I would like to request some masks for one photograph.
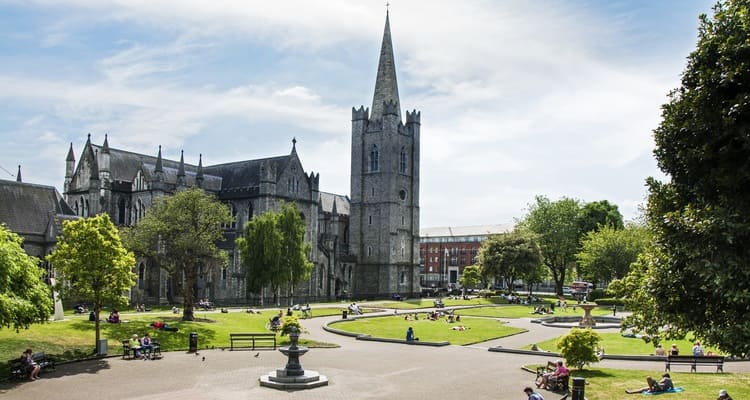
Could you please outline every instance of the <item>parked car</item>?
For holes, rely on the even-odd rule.
[[[564,286],[562,289],[562,294],[565,295],[570,295],[574,292],[572,290],[569,286]]]

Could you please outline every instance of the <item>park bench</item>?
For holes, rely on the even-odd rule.
[[[19,358],[8,360],[10,377],[12,379],[19,379],[28,377],[28,372],[25,365],[19,356]],[[42,370],[49,369],[55,370],[55,361],[42,352],[32,354],[33,361],[39,365]]]
[[[567,393],[569,390],[569,385],[570,375],[561,375],[559,376],[549,376],[547,381],[545,385],[545,389],[550,391],[559,392],[563,392]],[[552,361],[548,361],[546,366],[540,367],[537,368],[537,380],[541,378],[545,374],[554,372],[557,367],[556,363]]]
[[[230,333],[230,350],[234,350],[235,348],[248,347],[254,349],[257,347],[271,347],[275,350],[277,345],[275,333]],[[235,342],[250,342],[251,346],[235,346]]]
[[[697,372],[697,365],[707,365],[716,366],[716,372],[723,372],[723,365],[725,357],[721,356],[703,356],[681,355],[668,355],[665,362],[665,371],[671,371],[671,365],[691,365],[691,372]]]
[[[122,340],[123,352],[123,359],[130,359],[135,358],[136,354],[136,349],[131,348],[129,340]],[[156,340],[151,338],[151,359],[162,358],[160,343]],[[139,349],[142,351],[143,353],[143,349]]]

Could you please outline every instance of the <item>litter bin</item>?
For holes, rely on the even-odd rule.
[[[97,342],[96,347],[97,355],[102,356],[106,356],[108,352],[108,343],[107,339],[99,339]]]
[[[581,377],[574,377],[572,387],[572,400],[585,400],[585,378]]]
[[[191,332],[189,336],[189,352],[197,352],[198,350],[198,333],[196,332]]]
[[[342,313],[342,319],[347,319],[348,315],[348,311],[347,310],[343,310]]]

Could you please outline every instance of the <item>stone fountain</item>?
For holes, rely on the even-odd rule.
[[[592,304],[581,304],[577,306],[581,307],[584,311],[584,315],[581,320],[579,324],[580,327],[588,328],[592,328],[597,324],[591,314],[591,310],[597,306],[596,304]]]
[[[309,389],[318,387],[328,385],[328,380],[326,376],[320,374],[316,371],[305,371],[302,367],[299,361],[300,357],[310,350],[304,346],[298,346],[299,332],[296,327],[292,327],[289,335],[291,343],[290,346],[279,347],[279,351],[288,357],[288,361],[285,367],[271,372],[267,375],[261,376],[260,381],[261,386],[284,390],[294,390]]]

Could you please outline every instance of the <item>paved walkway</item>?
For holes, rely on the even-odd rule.
[[[509,320],[511,325],[529,329],[528,333],[471,346],[432,347],[360,341],[327,332],[321,328],[322,324],[340,318],[336,316],[302,320],[312,339],[340,344],[337,349],[313,349],[300,359],[305,370],[316,370],[330,379],[329,386],[302,392],[284,392],[258,386],[258,377],[285,365],[286,358],[278,351],[240,351],[204,350],[198,355],[175,352],[165,353],[163,359],[155,361],[123,360],[119,357],[61,365],[53,372],[43,374],[41,380],[1,386],[0,399],[160,399],[240,400],[245,399],[452,399],[460,398],[483,399],[523,399],[522,387],[532,383],[534,377],[521,369],[521,365],[547,362],[548,357],[489,352],[487,347],[499,345],[513,348],[554,337],[564,333],[564,329],[543,327],[526,319]],[[657,372],[663,370],[663,363],[649,363],[606,360],[599,364],[603,367],[647,369]],[[729,363],[725,369],[729,372],[750,371],[750,363]],[[546,399],[559,399],[559,395],[543,392]]]

